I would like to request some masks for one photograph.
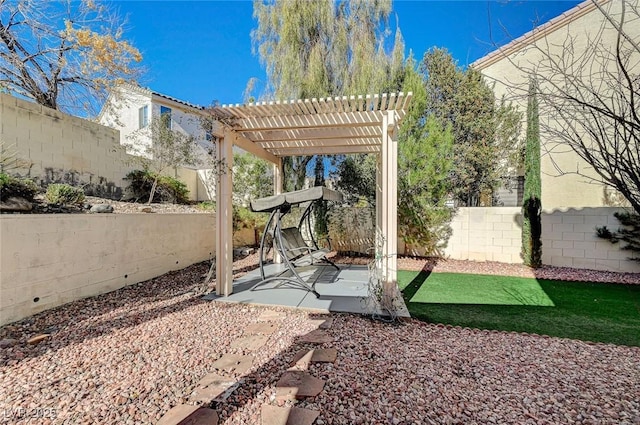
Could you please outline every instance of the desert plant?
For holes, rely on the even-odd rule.
[[[525,153],[525,173],[522,234],[522,253],[524,264],[535,268],[542,265],[541,219],[541,182],[539,116],[537,96],[537,85],[533,79],[530,83],[527,113],[527,123]]]
[[[142,199],[149,200],[155,182],[157,181],[156,187],[153,196],[152,202],[160,202],[185,204],[189,203],[189,192],[184,183],[177,179],[172,177],[161,175],[159,176],[155,173],[151,171],[139,170],[135,170],[126,175],[126,180],[130,181],[129,188],[137,200]]]
[[[640,261],[640,215],[627,212],[617,212],[613,214],[624,227],[612,232],[605,226],[596,228],[597,236],[600,238],[609,240],[611,243],[615,244],[621,241],[627,244],[620,247],[620,249],[632,252],[633,256],[628,258],[629,260]]]
[[[57,184],[50,184],[47,188],[45,195],[45,199],[49,204],[66,205],[70,205],[81,206],[85,199],[84,191],[80,188],[65,184]]]
[[[251,210],[245,207],[234,205],[233,208],[233,230],[236,231],[245,228],[263,229],[266,224],[266,220],[267,218],[265,214],[260,214],[252,212]]]
[[[20,197],[32,202],[39,189],[37,185],[32,180],[13,177],[4,173],[0,173],[0,201],[4,201],[12,197]]]

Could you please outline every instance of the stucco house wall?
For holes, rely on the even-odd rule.
[[[604,16],[592,2],[588,0],[565,13],[473,63],[471,66],[482,73],[490,84],[494,84],[494,90],[498,98],[503,96],[514,103],[524,115],[526,111],[529,74],[522,72],[522,68],[534,69],[542,60],[542,55],[534,46],[538,46],[560,60],[566,50],[567,41],[571,40],[574,57],[578,57],[594,39],[599,39],[606,45],[614,46],[617,31],[605,20]],[[569,146],[543,132],[545,125],[555,125],[551,116],[541,114],[541,142],[542,204],[545,209],[593,207],[613,205],[606,195],[611,195],[612,190],[599,183],[600,179],[593,167],[580,158]],[[614,17],[620,14],[621,2],[617,0],[599,0],[598,3]],[[640,40],[640,25],[625,27],[632,35],[635,40]],[[583,176],[577,175],[575,171],[596,179],[591,181]],[[526,131],[526,122],[522,131]],[[632,0],[636,5],[638,1]]]

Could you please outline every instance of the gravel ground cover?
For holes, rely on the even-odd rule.
[[[339,350],[336,363],[312,365],[311,374],[327,381],[324,391],[316,398],[299,402],[298,406],[321,410],[317,424],[334,424],[527,423],[640,424],[640,348],[582,342],[575,340],[434,325],[412,320],[394,326],[354,315],[338,314],[329,332],[334,340],[320,346]],[[225,353],[243,353],[229,347],[248,324],[255,323],[264,308],[239,305],[223,305],[202,301],[199,296],[212,288],[201,283],[208,266],[201,263],[115,292],[75,302],[0,328],[0,423],[23,424],[153,424],[174,405],[186,402],[197,381],[211,370],[210,365]],[[224,424],[258,424],[261,404],[274,402],[275,384],[299,349],[313,347],[297,339],[314,328],[312,313],[283,309],[284,316],[277,321],[279,328],[256,355],[253,368],[243,376],[239,387],[226,402],[214,405]],[[237,276],[255,265],[253,256],[233,264]],[[38,344],[30,345],[26,340],[40,333],[51,334]]]

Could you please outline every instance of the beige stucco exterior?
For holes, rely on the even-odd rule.
[[[606,20],[602,12],[590,0],[585,2],[498,50],[475,62],[472,66],[482,72],[489,83],[494,85],[495,94],[514,102],[522,113],[526,114],[527,93],[530,74],[521,69],[536,70],[543,64],[543,56],[535,46],[550,53],[551,57],[558,60],[566,60],[571,55],[575,58],[585,51],[587,45],[597,40],[613,49],[617,32]],[[544,132],[544,126],[557,126],[552,117],[541,112],[541,140],[542,206],[547,209],[593,207],[615,205],[616,194],[610,189],[606,189],[593,167],[580,158],[570,147]],[[614,17],[619,17],[621,1],[598,0],[601,7]],[[640,41],[640,25],[629,24],[624,27],[636,41]],[[569,45],[575,50],[567,54]],[[638,4],[638,0],[630,0],[631,3]],[[595,74],[597,69],[588,71]],[[595,66],[592,61],[588,66]],[[526,122],[522,130],[526,130]]]

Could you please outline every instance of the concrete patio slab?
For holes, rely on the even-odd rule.
[[[227,297],[218,296],[214,293],[205,295],[204,299],[219,302],[280,306],[298,308],[325,313],[334,312],[345,312],[361,314],[372,314],[377,312],[371,310],[372,303],[368,303],[368,270],[366,266],[360,265],[339,265],[339,271],[331,266],[324,266],[302,267],[297,269],[302,278],[310,285],[314,282],[316,291],[320,294],[320,298],[305,290],[287,285],[280,285],[281,281],[268,282],[252,290],[257,282],[261,281],[260,271],[257,269],[234,281],[232,294]],[[265,275],[272,276],[283,272],[292,275],[281,264],[270,264],[265,267]],[[265,321],[278,319],[264,312],[260,319]],[[409,317],[405,307],[402,314]]]
[[[261,421],[262,425],[312,425],[319,415],[319,411],[308,409],[293,407],[281,407],[264,404],[261,409]]]

